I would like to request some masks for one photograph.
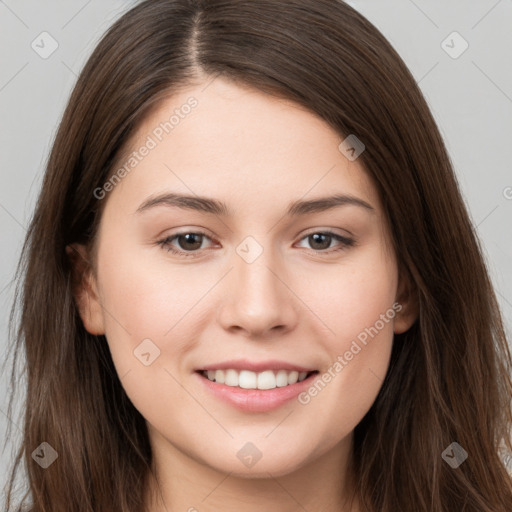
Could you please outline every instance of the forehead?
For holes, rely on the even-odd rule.
[[[167,191],[216,197],[238,209],[252,207],[256,210],[264,204],[266,208],[281,207],[302,197],[324,196],[329,193],[340,193],[358,196],[377,207],[378,201],[376,191],[360,161],[347,159],[338,147],[344,138],[318,116],[295,102],[279,98],[248,87],[240,87],[221,78],[183,89],[160,102],[143,121],[128,144],[121,160],[116,167],[126,169],[113,191],[112,198],[122,196],[124,205],[140,202],[142,198]]]

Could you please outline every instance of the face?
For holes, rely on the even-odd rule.
[[[139,128],[129,147],[139,155],[111,183],[98,233],[95,273],[79,293],[80,313],[89,332],[106,335],[116,369],[129,398],[147,421],[153,446],[161,452],[178,453],[203,467],[242,476],[284,475],[347,447],[353,430],[375,401],[388,367],[394,332],[404,332],[411,324],[383,210],[375,188],[358,159],[350,161],[338,147],[344,139],[317,116],[294,103],[218,79],[208,85],[192,86],[160,104]],[[174,113],[172,130],[165,124]]]

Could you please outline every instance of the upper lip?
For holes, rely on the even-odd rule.
[[[197,369],[197,371],[208,370],[217,370],[219,369],[224,370],[228,369],[243,370],[247,370],[255,372],[261,372],[267,370],[283,370],[303,372],[307,372],[316,371],[316,369],[290,363],[285,361],[273,360],[262,361],[258,362],[238,359],[236,360],[230,360],[206,365]]]

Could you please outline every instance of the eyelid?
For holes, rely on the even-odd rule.
[[[312,234],[319,233],[331,234],[340,236],[344,238],[355,238],[355,235],[353,233],[346,229],[325,227],[325,228],[319,227],[321,228],[313,228],[310,230],[306,231],[306,233],[302,235],[302,238],[306,236],[308,236]],[[346,235],[338,233],[339,232],[334,231],[335,229],[345,231]]]

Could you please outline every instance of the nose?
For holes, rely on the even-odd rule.
[[[300,302],[288,283],[287,274],[282,265],[273,258],[269,250],[265,250],[255,261],[249,263],[237,254],[234,255],[234,267],[225,280],[221,304],[218,314],[219,322],[225,330],[241,333],[250,338],[268,338],[274,336],[280,336],[294,329],[298,321]]]

